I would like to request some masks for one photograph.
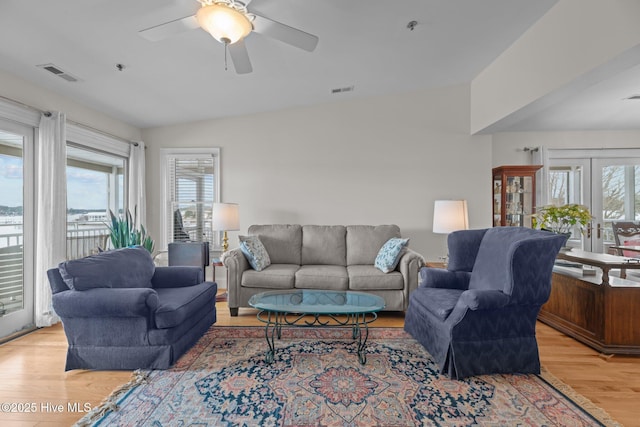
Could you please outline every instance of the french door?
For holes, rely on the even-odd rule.
[[[0,120],[0,196],[0,338],[10,335],[15,332],[34,326],[34,245],[34,128]]]
[[[585,233],[574,232],[569,242],[570,246],[579,247],[592,252],[608,252],[608,248],[615,243],[611,223],[615,221],[640,221],[640,150],[634,149],[609,150],[556,150],[549,154],[549,165],[548,176],[549,188],[547,201],[551,204],[578,203],[588,206],[594,218]]]

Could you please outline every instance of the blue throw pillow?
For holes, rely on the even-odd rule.
[[[239,236],[240,244],[240,249],[245,256],[252,268],[257,271],[261,271],[270,265],[271,263],[269,256],[264,246],[258,236]]]
[[[395,238],[391,238],[384,244],[378,253],[374,263],[375,267],[386,273],[394,271],[399,261],[402,251],[408,243],[409,239]]]

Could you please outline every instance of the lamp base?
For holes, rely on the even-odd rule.
[[[223,241],[222,245],[223,253],[227,252],[228,250],[228,240],[227,231],[224,231],[223,234]]]

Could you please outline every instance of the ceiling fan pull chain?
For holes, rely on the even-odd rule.
[[[227,65],[227,58],[228,44],[226,41],[224,44],[224,58],[225,70],[226,72],[228,68]]]

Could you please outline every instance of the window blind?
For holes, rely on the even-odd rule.
[[[168,235],[171,242],[180,241],[209,242],[212,247],[214,243],[214,237],[211,226],[213,203],[215,199],[215,157],[210,154],[195,154],[191,155],[178,155],[168,156],[167,160],[169,204],[167,218],[173,218],[173,221],[168,221],[169,230]]]

